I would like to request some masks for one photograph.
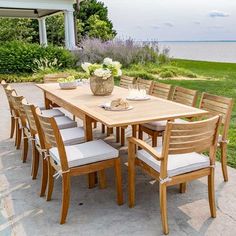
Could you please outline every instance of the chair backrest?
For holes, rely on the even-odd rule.
[[[135,83],[136,79],[135,77],[126,76],[122,76],[120,80],[120,85],[118,86],[128,89],[129,87],[129,86]]]
[[[8,102],[11,114],[14,108],[13,105],[12,97],[12,93],[14,95],[17,95],[17,93],[15,89],[12,89],[10,85],[8,84],[3,84],[3,86],[5,93],[7,97]]]
[[[136,83],[138,85],[144,86],[147,93],[148,94],[150,94],[152,89],[153,84],[153,80],[147,80],[139,78],[137,78]]]
[[[13,93],[11,96],[12,96],[12,99],[14,110],[16,117],[19,117],[22,125],[24,127],[26,127],[26,120],[27,122],[26,115],[22,104],[22,100],[25,98],[22,96],[18,96]]]
[[[2,79],[1,84],[3,86],[4,90],[9,84],[5,82],[7,81],[3,80]]]
[[[163,162],[162,170],[162,175],[166,176],[167,172],[168,155],[173,154],[183,154],[190,153],[194,152],[201,153],[205,151],[210,151],[209,155],[211,164],[214,164],[217,145],[219,128],[221,123],[222,117],[220,116],[215,116],[205,120],[193,122],[186,123],[168,122],[165,130],[163,147],[162,156],[164,157]]]
[[[55,120],[54,117],[47,117],[42,115],[40,111],[37,110],[36,113],[38,116],[40,125],[42,129],[44,136],[44,140],[46,149],[49,150],[49,149],[54,147],[58,149],[60,160],[62,170],[64,171],[68,170],[68,163],[65,148],[59,129]]]
[[[195,90],[188,89],[181,87],[176,86],[174,90],[172,100],[179,103],[190,106],[196,106],[197,98],[198,94],[199,93]]]
[[[164,83],[154,82],[151,90],[151,95],[154,96],[165,99],[171,99],[172,95],[172,85],[166,84]]]
[[[230,123],[231,115],[233,107],[233,100],[234,99],[221,96],[214,95],[206,93],[203,93],[201,99],[199,108],[210,112],[211,115],[222,115],[222,120],[223,128],[222,137],[225,139],[227,139],[228,131]]]

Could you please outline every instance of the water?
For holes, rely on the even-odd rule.
[[[229,62],[236,63],[236,41],[224,41],[222,42],[160,42],[159,45],[161,49],[165,47],[169,48],[170,49],[170,53],[169,54],[171,57],[184,59],[199,60],[206,61],[225,62]]]

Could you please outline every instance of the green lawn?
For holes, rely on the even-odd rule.
[[[200,76],[209,77],[207,80],[198,80],[194,79],[190,80],[178,80],[168,79],[161,82],[163,82],[181,86],[197,90],[201,92],[206,92],[214,94],[234,98],[236,101],[236,64],[230,63],[225,63],[205,62],[175,59],[170,63],[174,66],[188,70]],[[236,104],[234,104],[229,134],[229,138],[230,142],[228,146],[228,164],[236,169]],[[140,71],[138,66],[125,70],[126,73],[132,75],[144,74],[147,73],[147,78],[152,79],[155,74],[151,72],[155,70],[155,65],[143,67]],[[160,67],[156,65],[157,68]]]

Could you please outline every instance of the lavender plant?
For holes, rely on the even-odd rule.
[[[160,57],[164,58],[168,58],[168,52],[166,51],[162,53],[159,52],[158,43],[135,43],[132,39],[124,40],[117,39],[110,41],[104,42],[98,39],[91,39],[87,38],[82,41],[80,45],[82,49],[77,56],[78,58],[78,65],[85,61],[88,61],[92,63],[101,63],[104,58],[108,57],[120,62],[124,67],[126,67],[132,64],[140,63],[143,64],[150,62],[160,62],[159,59]]]

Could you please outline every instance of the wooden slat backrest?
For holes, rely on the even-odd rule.
[[[165,99],[170,99],[172,95],[172,85],[156,82],[154,82],[152,87],[151,94],[153,96],[154,96]]]
[[[120,80],[120,87],[122,87],[128,89],[130,85],[134,84],[136,80],[136,78],[135,77],[123,76],[122,76]]]
[[[5,87],[3,85],[4,90],[6,94],[9,105],[11,112],[14,108],[13,105],[12,94],[15,95],[17,95],[17,93],[15,89],[12,89],[10,85],[9,85]]]
[[[23,98],[22,103],[26,116],[27,120],[31,130],[32,130],[33,134],[39,133],[38,132],[38,131],[37,127],[34,113],[36,108],[33,104],[28,104],[25,98],[24,100]]]
[[[174,90],[172,100],[179,103],[190,106],[194,107],[196,106],[197,98],[197,91],[195,90],[188,89],[181,87],[176,86]]]
[[[146,90],[147,94],[150,94],[152,89],[153,83],[153,81],[151,80],[146,80],[141,78],[137,78],[136,83],[138,85],[144,86]]]
[[[45,146],[49,151],[49,149],[54,147],[58,149],[59,156],[60,160],[61,168],[63,171],[68,170],[68,163],[65,148],[61,135],[54,117],[49,117],[43,116],[39,110],[37,110],[36,113],[38,115],[39,121],[41,127],[45,138],[44,137],[45,142]]]
[[[234,99],[221,96],[214,95],[206,93],[203,93],[201,99],[199,108],[202,109],[209,111],[211,115],[222,115],[222,123],[224,128],[223,129],[223,134],[222,134],[224,138],[227,138],[227,135],[229,127],[231,115],[233,107],[233,100]]]
[[[168,147],[166,155],[173,154],[181,154],[194,152],[198,152],[200,153],[208,150],[217,143],[219,126],[221,122],[221,116],[215,116],[206,120],[199,121],[186,123],[182,123],[168,122],[166,129],[167,136],[168,140],[165,139],[166,144]]]
[[[12,97],[14,101],[14,105],[21,120],[23,126],[26,126],[26,121],[27,119],[25,111],[22,103],[23,99],[26,99],[22,96],[17,96],[13,95]]]

